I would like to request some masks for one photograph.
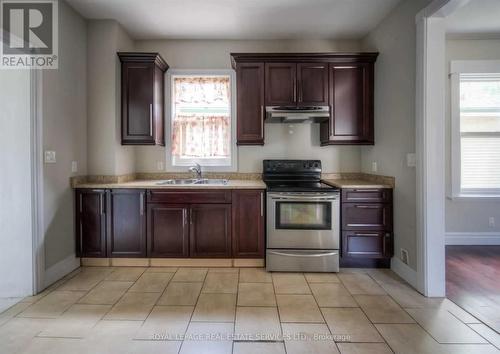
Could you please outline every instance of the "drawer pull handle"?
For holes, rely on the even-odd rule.
[[[338,252],[317,253],[311,254],[301,254],[289,253],[285,253],[274,251],[268,251],[270,255],[271,254],[282,256],[299,257],[318,257],[331,256],[338,255]]]
[[[370,205],[357,205],[354,207],[361,209],[378,209],[382,208],[380,206]]]
[[[375,237],[380,235],[376,233],[356,233],[354,235],[356,236],[360,236]]]
[[[352,191],[357,192],[380,192],[380,190],[374,189],[355,189]]]

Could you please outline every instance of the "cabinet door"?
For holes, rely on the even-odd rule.
[[[296,63],[265,63],[265,85],[266,105],[271,106],[296,106],[296,81]]]
[[[331,109],[331,118],[329,123],[323,123],[321,129],[321,142],[324,144],[374,144],[373,116],[373,64],[367,64],[361,63],[344,65],[336,64],[330,64],[329,75],[330,88],[329,97],[329,101]]]
[[[391,234],[387,232],[369,231],[344,231],[342,240],[343,246],[343,257],[377,258],[384,258],[392,256],[392,249]]]
[[[232,239],[233,257],[243,257],[262,258],[264,255],[265,246],[264,243],[264,191],[260,190],[234,190],[232,200],[233,200],[232,209]]]
[[[147,257],[167,257],[180,258],[189,256],[188,212],[188,206],[184,205],[163,204],[161,203],[154,204],[150,203],[148,206],[148,220],[147,243],[148,246]]]
[[[309,106],[324,106],[328,105],[328,63],[299,63],[297,66],[297,75],[298,105]]]
[[[154,96],[152,112],[153,116],[152,122],[153,126],[154,141],[156,145],[165,146],[164,127],[164,108],[165,104],[164,95],[164,71],[160,68],[155,66],[154,71],[154,84],[153,88]]]
[[[153,131],[154,125],[153,108],[153,92],[154,88],[153,84],[155,67],[153,63],[130,62],[126,62],[122,64],[122,144],[155,144],[155,137]]]
[[[190,257],[231,257],[231,204],[192,204],[190,210]]]
[[[342,203],[342,230],[392,230],[392,204],[370,203]]]
[[[107,241],[107,251],[108,257],[146,257],[146,230],[145,195],[145,190],[123,189],[112,189],[108,194],[108,203],[109,207],[108,220],[109,227]]]
[[[77,255],[80,257],[106,257],[106,219],[105,215],[106,211],[105,194],[105,190],[97,190],[83,189],[76,191],[76,237]]]
[[[237,145],[264,145],[264,139],[264,63],[239,63],[237,67]]]

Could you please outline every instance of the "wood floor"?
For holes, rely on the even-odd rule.
[[[500,334],[500,246],[446,246],[446,289],[448,298],[466,310]]]

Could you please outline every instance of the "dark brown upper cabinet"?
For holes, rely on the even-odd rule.
[[[319,106],[328,104],[328,63],[312,62],[314,63],[265,63],[265,77],[266,105],[271,106],[305,106],[314,105]]]
[[[372,61],[371,63],[355,63],[341,64],[331,63],[329,67],[329,78],[330,82],[329,99],[329,103],[331,110],[331,117],[329,121],[321,124],[321,129],[320,133],[322,145],[347,144],[361,144],[370,145],[374,144],[374,116],[373,107],[374,95],[373,91],[374,81],[374,65]]]
[[[121,63],[121,87],[122,145],[165,145],[164,130],[164,74],[168,66],[161,56],[157,53],[118,52]]]
[[[296,73],[297,65],[294,63],[265,63],[265,86],[266,106],[293,106],[296,104],[297,96]]]
[[[264,63],[238,63],[236,68],[237,78],[237,145],[264,145],[264,121],[265,117],[264,94]]]
[[[108,200],[108,218],[107,253],[108,257],[146,257],[146,201],[144,189],[113,189],[107,192]]]
[[[328,105],[329,80],[328,73],[328,63],[297,63],[297,104],[303,106],[324,106]]]
[[[238,135],[237,144],[242,145],[262,145],[264,141],[264,126],[262,122],[265,117],[266,106],[329,106],[331,114],[330,119],[320,124],[320,137],[321,145],[374,145],[374,66],[378,53],[231,53],[232,66],[237,72],[238,108],[237,113]]]

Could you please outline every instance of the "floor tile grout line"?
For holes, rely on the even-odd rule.
[[[387,296],[393,300],[397,305],[399,307],[414,320],[416,325],[417,325],[426,333],[439,345],[443,345],[443,343],[441,343],[428,331],[409,313],[408,313],[404,307],[400,305],[398,301],[388,292],[384,289],[384,290],[387,294]],[[379,283],[371,274],[367,273],[366,273],[370,278],[383,288],[383,286],[379,284]],[[379,324],[399,324],[397,323],[376,323]],[[373,322],[368,318],[372,323],[379,333],[380,333]],[[487,339],[483,337],[489,344],[491,344]],[[456,317],[454,314],[447,310],[445,310],[451,313],[452,315]],[[359,304],[359,302],[354,298],[357,303]],[[465,309],[461,309],[467,312],[468,313]],[[463,323],[460,319],[456,318]],[[401,323],[404,324],[410,324],[408,323]],[[471,316],[475,318],[476,317],[471,315]],[[385,342],[385,338],[383,338],[384,340]],[[416,291],[415,289],[412,290]],[[363,308],[362,311],[364,312]],[[466,326],[467,324],[464,323]],[[446,296],[445,299],[447,299]]]
[[[231,353],[234,354],[234,337],[236,334],[236,324],[237,318],[238,302],[239,294],[240,274],[240,268],[238,268],[238,272],[237,273],[238,275],[237,280],[237,284],[236,289],[237,287],[236,294],[235,307],[234,311],[234,315],[233,334],[233,338],[231,346]]]
[[[208,268],[203,279],[202,285],[199,292],[194,305],[193,308],[191,315],[185,330],[184,333],[183,338],[179,347],[178,353],[180,353],[184,344],[185,340],[185,337],[191,323],[195,321],[192,320],[198,304],[199,299],[202,293],[201,291],[202,291],[206,278],[208,274]],[[180,268],[178,268],[178,272]]]
[[[306,280],[306,283],[317,306],[323,320],[324,324],[327,329],[329,333],[332,337],[333,338],[332,330],[330,328],[316,298],[313,292],[309,282],[308,282],[306,277],[304,276]],[[340,353],[340,349],[338,346],[338,345],[335,340],[332,339],[333,342],[339,353]]]
[[[363,308],[361,307],[359,303],[356,299],[354,294],[347,288],[341,278],[340,276],[339,278],[344,286],[351,295],[356,303],[357,303],[360,310],[362,312],[369,322],[377,332],[386,345],[387,345],[394,354],[394,350],[389,344],[386,339],[379,330],[376,326],[367,315]],[[368,277],[374,281],[376,281],[367,273],[362,273],[368,275]]]
[[[274,279],[272,275],[273,275],[273,272],[271,272],[271,283],[273,287],[273,294],[275,299],[276,307],[278,315],[278,318],[280,325],[281,336],[284,337],[284,334],[283,323],[281,319],[281,314],[278,303],[276,291]],[[288,354],[288,350],[287,348],[286,341],[283,340],[283,345],[285,353],[286,354]]]

